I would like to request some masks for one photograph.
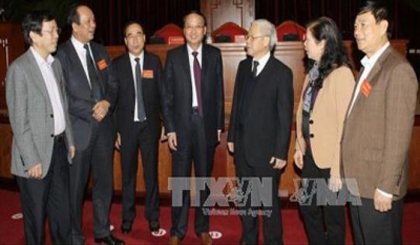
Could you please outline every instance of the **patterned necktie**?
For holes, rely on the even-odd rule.
[[[202,104],[201,85],[201,68],[199,62],[197,58],[198,52],[195,51],[191,53],[194,57],[193,67],[194,73],[195,83],[197,99],[199,111],[199,113],[202,117],[203,113]]]
[[[140,60],[139,58],[135,58],[136,65],[135,68],[135,73],[137,89],[136,93],[137,101],[138,117],[141,123],[142,122],[146,119],[146,117],[145,109],[144,105],[142,87],[142,80],[140,64],[139,62]]]
[[[254,63],[253,66],[252,72],[252,76],[254,79],[257,75],[257,68],[259,64],[259,62],[257,61],[252,62]]]
[[[95,102],[102,100],[102,92],[101,85],[99,81],[98,73],[97,72],[93,61],[91,57],[90,52],[89,46],[85,43],[84,47],[86,50],[86,57],[88,72],[91,88],[92,95]]]

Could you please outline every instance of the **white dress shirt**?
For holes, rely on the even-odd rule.
[[[89,76],[87,64],[86,55],[86,49],[84,48],[84,44],[79,41],[73,36],[71,37],[71,41],[81,62],[87,78],[90,87],[91,89],[91,82]],[[90,55],[93,61],[95,61],[89,42],[88,45],[90,51]],[[96,69],[96,64],[95,67]]]
[[[198,107],[198,101],[195,84],[194,67],[194,56],[191,54],[196,50],[193,50],[187,43],[187,49],[188,53],[190,70],[192,87],[192,107]],[[198,53],[197,56],[198,61],[200,65],[200,68],[202,68],[202,43],[199,48],[195,51]]]
[[[253,58],[252,64],[251,71],[253,70],[254,61],[258,61],[259,65],[257,67],[257,73],[256,75],[258,76],[264,68],[268,61],[270,57],[270,52],[267,52],[264,56],[259,59],[257,59]]]
[[[363,66],[364,67],[363,72],[359,78],[355,91],[347,116],[349,116],[353,107],[357,97],[360,92],[363,82],[368,76],[370,72],[378,60],[385,50],[389,47],[390,43],[388,42],[383,46],[372,56],[370,58],[366,56],[361,60],[361,62]],[[392,198],[393,196],[392,194],[385,192],[377,188],[376,190],[383,195],[389,198]]]
[[[52,64],[55,59],[49,54],[46,60],[41,57],[35,50],[32,46],[30,49],[31,50],[40,69],[49,97],[53,111],[54,125],[54,135],[58,135],[64,132],[66,126],[63,107],[58,88],[57,81],[52,68]]]
[[[138,57],[133,55],[134,54],[129,53],[129,57],[131,66],[132,73],[134,84],[135,99],[134,114],[134,121],[136,122],[140,121],[138,117],[138,110],[137,91],[137,86],[135,70],[136,64],[135,58],[139,58],[140,59],[139,61],[141,73],[143,71],[144,57],[144,53],[142,50],[142,52]],[[142,76],[142,74],[139,75]],[[145,119],[146,121],[146,118]]]

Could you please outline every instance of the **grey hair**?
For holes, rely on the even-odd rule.
[[[277,42],[277,35],[275,27],[272,23],[265,19],[257,19],[252,22],[251,25],[256,25],[262,35],[266,35],[269,37],[270,41],[270,50],[272,50],[275,46]]]

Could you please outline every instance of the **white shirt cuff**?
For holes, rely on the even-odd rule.
[[[376,190],[381,194],[385,196],[385,197],[392,198],[393,198],[393,195],[383,191],[377,188]]]

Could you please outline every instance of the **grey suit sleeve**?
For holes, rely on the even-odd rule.
[[[67,145],[70,146],[74,146],[74,141],[72,127],[68,111],[68,102],[66,90],[65,86],[65,82],[61,63],[57,58],[58,67],[59,79],[59,84],[60,84],[59,88],[62,88],[62,91],[61,91],[63,103],[62,102],[65,117],[66,125],[65,133],[66,135]]]
[[[6,97],[8,108],[10,124],[13,132],[15,144],[16,144],[18,148],[24,163],[24,169],[28,170],[37,164],[42,162],[37,150],[29,120],[28,112],[28,84],[27,77],[25,73],[25,68],[21,67],[17,63],[13,63],[8,70],[6,80]]]

